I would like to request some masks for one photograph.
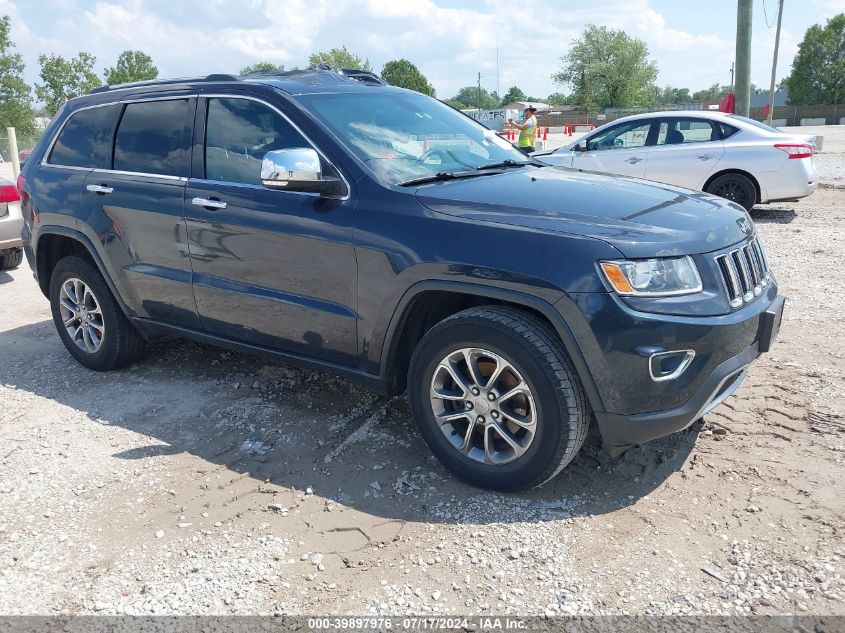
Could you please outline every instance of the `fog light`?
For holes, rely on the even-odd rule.
[[[676,350],[674,351],[660,352],[652,354],[649,358],[649,372],[651,377],[655,382],[659,382],[671,380],[678,378],[688,368],[695,356],[695,350]]]

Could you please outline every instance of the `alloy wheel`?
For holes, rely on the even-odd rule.
[[[95,295],[85,283],[77,278],[70,278],[63,282],[60,291],[59,304],[62,321],[69,337],[81,350],[92,354],[98,352],[102,346],[105,333],[104,321],[100,305]]]
[[[433,374],[430,390],[430,402],[437,425],[453,447],[474,461],[496,465],[506,464],[520,458],[532,444],[537,428],[537,412],[531,387],[512,363],[500,355],[481,348],[462,348],[452,352],[440,361]]]

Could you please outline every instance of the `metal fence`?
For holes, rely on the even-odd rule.
[[[776,127],[809,125],[836,125],[845,124],[845,106],[839,105],[825,105],[821,106],[776,106],[773,110],[773,122]],[[591,125],[599,126],[619,118],[633,114],[629,111],[603,114],[597,113],[578,113],[570,111],[554,113],[538,113],[538,126],[545,127],[557,127],[567,125],[574,125],[578,126]],[[750,117],[759,121],[765,121],[764,108],[750,108]],[[652,109],[643,109],[642,112],[661,111],[662,107]]]

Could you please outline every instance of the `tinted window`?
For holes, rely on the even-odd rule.
[[[726,139],[730,137],[739,131],[739,129],[733,126],[726,123],[720,122],[714,123],[720,130],[722,138]]]
[[[252,100],[232,98],[209,99],[206,129],[206,146],[205,155],[206,179],[220,181],[253,184],[260,184],[261,167],[264,156],[268,151],[291,148],[307,148],[311,146],[295,128],[276,112],[265,105]]]
[[[661,122],[656,143],[658,146],[667,145],[697,143],[718,140],[718,135],[708,120],[694,119],[669,119]]]
[[[632,121],[627,123],[612,127],[605,131],[597,134],[588,140],[588,149],[593,150],[609,150],[616,149],[637,148],[645,146],[651,126],[651,122]]]
[[[120,109],[118,104],[82,110],[72,115],[64,126],[51,152],[48,160],[50,164],[91,168],[109,168],[112,136]]]
[[[188,144],[189,140],[188,113],[188,99],[154,101],[128,104],[120,121],[115,140],[114,170],[177,176],[188,176]]]

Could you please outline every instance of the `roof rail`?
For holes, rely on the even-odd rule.
[[[163,79],[157,79],[110,85],[104,85],[89,91],[88,95],[105,92],[113,90],[149,86],[155,86],[184,83],[188,82],[219,81],[238,81],[239,77],[229,74],[211,74],[204,77],[194,77]]]
[[[223,73],[208,74],[204,79],[206,81],[238,81],[239,77],[231,74]]]
[[[321,63],[308,66],[308,70],[321,70],[333,72],[348,78],[357,80],[367,84],[384,86],[389,85],[379,76],[372,72],[358,69],[336,68]]]

